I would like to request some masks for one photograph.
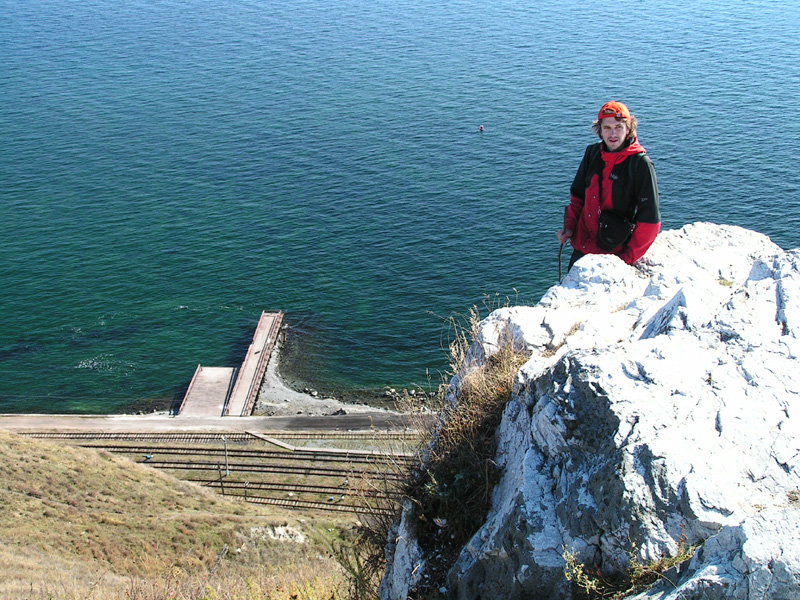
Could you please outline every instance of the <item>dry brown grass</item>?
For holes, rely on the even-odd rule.
[[[423,452],[423,468],[409,474],[404,494],[413,502],[417,538],[426,557],[426,580],[414,590],[414,598],[437,598],[447,572],[461,548],[483,522],[490,506],[491,493],[501,473],[494,461],[496,450],[495,432],[500,423],[503,410],[511,396],[515,376],[528,358],[528,352],[516,347],[510,336],[505,336],[492,356],[477,360],[470,353],[477,335],[480,318],[477,309],[473,309],[464,326],[453,320],[453,337],[450,343],[450,374],[459,374],[457,390],[445,383],[439,397],[444,398],[452,392],[455,402],[441,406],[440,419],[431,431],[431,440]]]
[[[111,454],[0,433],[0,467],[4,474],[0,487],[0,598],[69,600],[86,598],[155,600],[160,598],[273,599],[305,598],[310,600],[338,598],[346,583],[341,569],[326,550],[327,543],[336,539],[351,526],[344,517],[339,521],[317,515],[302,515],[226,500],[204,489]],[[306,543],[278,540],[254,532],[273,531],[275,526],[288,526],[306,534]]]

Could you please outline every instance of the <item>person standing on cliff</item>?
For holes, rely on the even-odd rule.
[[[573,251],[569,268],[585,254],[614,254],[628,264],[632,264],[644,255],[657,236],[661,224],[655,168],[636,137],[637,121],[624,103],[611,101],[603,105],[592,127],[601,141],[588,146],[570,189],[570,203],[566,210],[563,228],[556,233],[562,245],[570,238]]]

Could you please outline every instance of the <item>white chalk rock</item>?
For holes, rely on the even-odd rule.
[[[800,598],[797,510],[785,510],[786,494],[800,488],[800,251],[784,251],[763,235],[735,227],[699,223],[661,234],[643,259],[632,267],[611,256],[586,256],[534,306],[495,310],[482,324],[470,358],[478,363],[506,342],[532,353],[521,371],[497,434],[498,462],[504,472],[492,495],[492,510],[449,572],[449,588],[454,598],[567,599],[571,594],[563,573],[563,549],[609,573],[626,568],[632,548],[643,561],[675,553],[682,539],[691,544],[706,542],[693,567],[695,586],[709,585],[712,570],[732,583],[716,587],[714,598]],[[412,581],[424,570],[425,558],[405,520],[396,532],[404,547],[402,561],[390,559],[385,582]],[[411,585],[382,585],[382,600],[404,599]],[[762,586],[768,576],[781,581],[780,586]]]
[[[754,600],[764,598],[797,599],[800,586],[800,505],[783,509],[777,508],[767,509],[754,516],[745,518],[739,525],[726,527],[705,542],[689,563],[664,574],[663,580],[646,592],[635,596],[630,600],[707,600],[711,598],[729,598],[739,600]]]

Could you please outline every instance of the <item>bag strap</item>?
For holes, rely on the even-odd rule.
[[[636,172],[641,161],[645,155],[644,151],[630,156],[626,160],[628,163],[628,174],[631,182],[636,182]],[[634,202],[632,211],[629,207],[629,213],[631,216],[630,221],[633,222],[638,211],[638,203]]]

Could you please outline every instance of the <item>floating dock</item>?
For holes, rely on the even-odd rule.
[[[198,365],[180,408],[178,412],[178,416],[205,417],[232,416],[249,416],[252,412],[282,325],[283,313],[262,311],[251,345],[242,364],[238,369],[233,367],[206,367]]]

